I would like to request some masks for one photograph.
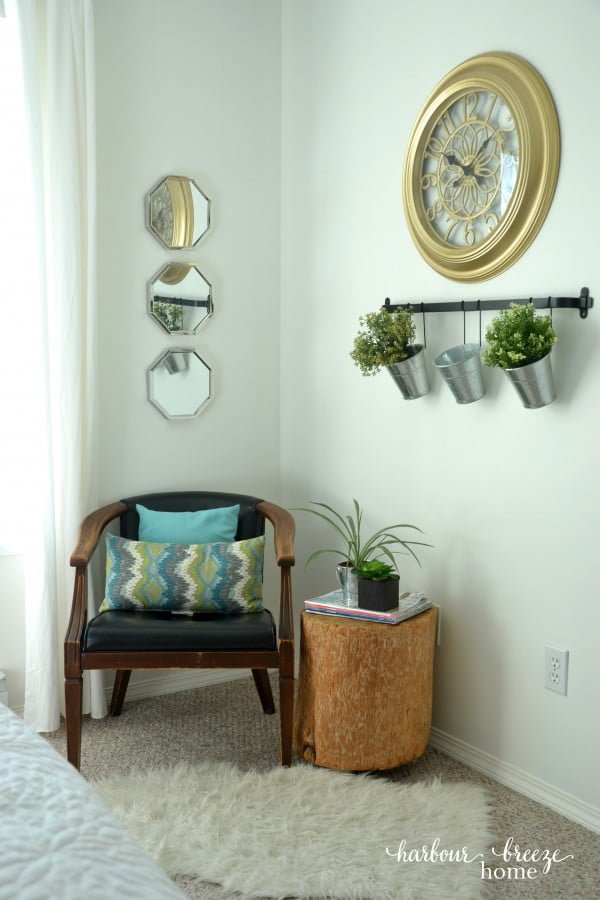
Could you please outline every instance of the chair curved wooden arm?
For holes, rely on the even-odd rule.
[[[264,713],[276,712],[267,670],[279,670],[281,765],[291,765],[294,691],[294,641],[291,572],[294,562],[294,520],[289,512],[276,504],[250,496],[217,492],[168,492],[142,495],[107,505],[88,515],[82,524],[78,541],[69,561],[75,570],[73,602],[65,640],[65,687],[68,760],[78,769],[80,764],[82,686],[83,671],[87,669],[116,669],[116,674],[110,710],[111,715],[120,715],[132,669],[156,668],[250,668]],[[136,503],[161,511],[191,511],[235,505],[240,503],[236,541],[264,533],[265,519],[273,526],[276,561],[280,569],[279,621],[277,630],[270,611],[240,616],[172,616],[164,613],[111,611],[100,614],[87,623],[87,568],[104,530],[111,521],[119,517],[121,536],[138,540]],[[123,644],[123,631],[118,626],[124,622],[136,637],[131,647]],[[236,637],[227,647],[228,619]],[[157,637],[161,641],[164,632],[164,646],[157,646]],[[138,627],[130,628],[133,620]]]
[[[127,508],[124,502],[116,502],[108,505],[97,510],[86,517],[81,526],[78,542],[70,558],[70,566],[75,567],[83,567],[88,565],[96,548],[104,528],[112,521],[123,513]]]
[[[280,650],[282,641],[293,642],[293,616],[290,569],[295,563],[293,546],[295,531],[294,519],[288,511],[272,503],[263,501],[257,505],[257,510],[265,516],[271,523],[274,529],[275,551],[277,563],[281,570],[280,606],[279,617],[279,638]]]
[[[123,513],[126,508],[125,503],[117,502],[106,506],[87,516],[81,526],[77,545],[70,558],[70,565],[77,569],[72,603],[65,645],[65,651],[68,645],[79,644],[82,638],[87,619],[87,567],[92,557],[104,529],[108,524]]]
[[[289,567],[295,565],[295,559],[293,547],[295,528],[294,519],[288,511],[272,503],[262,500],[257,506],[257,510],[269,520],[273,527],[277,564],[281,567]]]

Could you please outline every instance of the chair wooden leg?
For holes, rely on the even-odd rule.
[[[275,714],[275,707],[268,672],[266,669],[252,669],[252,672],[257,692],[259,696],[264,714]]]
[[[294,708],[294,677],[284,675],[280,673],[279,685],[280,697],[280,723],[281,745],[281,765],[290,767],[292,763],[292,739]]]
[[[121,714],[124,701],[129,681],[131,674],[131,670],[117,670],[115,677],[109,712],[110,716],[117,716]]]
[[[67,759],[79,771],[80,765],[82,697],[83,678],[65,678],[65,687],[66,726],[67,746]]]

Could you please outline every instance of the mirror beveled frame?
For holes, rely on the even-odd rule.
[[[146,227],[150,232],[165,248],[170,250],[189,249],[196,246],[210,229],[211,219],[211,201],[194,179],[187,176],[175,175],[166,175],[158,180],[146,195]],[[174,191],[169,193],[172,206],[173,224],[173,237],[170,243],[166,241],[160,231],[153,225],[152,198],[161,187],[166,184],[170,179],[173,184]],[[206,216],[205,227],[195,240],[192,240],[194,224],[192,188],[196,189],[206,202]]]
[[[196,335],[200,329],[204,327],[213,314],[214,310],[212,290],[213,286],[195,263],[181,262],[183,263],[165,263],[148,283],[147,296],[147,305],[148,313],[152,320],[156,322],[162,330],[171,335]],[[154,309],[155,298],[154,285],[160,281],[167,284],[182,281],[190,275],[193,269],[208,287],[206,312],[202,319],[192,330],[172,329],[159,316]],[[204,300],[194,302],[191,298],[180,301],[184,306],[196,306],[200,307],[206,305]],[[185,268],[186,274],[175,282],[177,271],[182,272]],[[171,271],[172,279],[165,282],[162,276]]]
[[[148,400],[165,418],[171,421],[193,419],[200,415],[213,398],[214,394],[213,372],[211,367],[206,362],[193,348],[177,346],[165,349],[161,353],[149,367],[147,373]],[[172,354],[185,354],[196,358],[206,369],[208,373],[208,390],[207,394],[198,407],[192,413],[178,414],[170,413],[156,397],[152,375],[155,370],[164,365],[166,360]],[[176,369],[170,374],[177,374]]]

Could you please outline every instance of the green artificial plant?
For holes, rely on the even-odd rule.
[[[183,327],[183,309],[181,305],[169,302],[154,299],[152,303],[152,312],[164,325],[170,333],[182,331]]]
[[[354,362],[364,375],[373,375],[379,372],[382,367],[393,365],[408,357],[407,348],[414,340],[416,331],[410,309],[404,307],[390,313],[385,307],[376,312],[370,313],[360,317],[359,322],[364,329],[358,332],[354,340],[354,348],[350,355]]]
[[[359,578],[365,579],[376,582],[386,581],[390,579],[398,579],[399,577],[393,566],[385,563],[378,559],[374,559],[366,562],[355,568]]]
[[[300,508],[298,510],[313,514],[325,521],[334,531],[337,538],[341,540],[341,548],[328,548],[316,550],[308,557],[307,564],[324,553],[333,553],[345,559],[350,567],[358,570],[368,562],[376,558],[385,557],[391,562],[391,568],[396,569],[395,554],[406,552],[411,555],[420,567],[420,561],[412,548],[414,546],[433,546],[424,542],[405,540],[395,532],[399,529],[411,529],[423,534],[422,530],[416,526],[407,524],[388,525],[378,530],[368,538],[364,538],[362,530],[363,511],[356,499],[352,501],[354,506],[353,514],[343,515],[325,503],[310,500],[311,505],[320,509]],[[391,549],[399,546],[403,549]]]
[[[550,316],[537,316],[533,304],[520,305],[512,303],[509,308],[500,312],[492,321],[486,331],[487,348],[482,357],[484,363],[488,366],[496,366],[504,369],[521,367],[538,361],[549,353],[557,339]]]

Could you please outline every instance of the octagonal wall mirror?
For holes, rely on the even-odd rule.
[[[164,351],[148,370],[148,399],[168,419],[188,419],[200,415],[212,397],[212,372],[210,368],[195,351],[183,348],[173,348]]]
[[[146,209],[148,228],[165,248],[172,249],[190,248],[195,245],[208,230],[210,223],[210,201],[194,180],[184,176],[169,175],[159,181],[157,185],[148,193]]]
[[[163,267],[149,283],[149,312],[152,318],[170,334],[195,334],[213,313],[212,298],[212,287],[195,265],[188,263],[169,263]]]

